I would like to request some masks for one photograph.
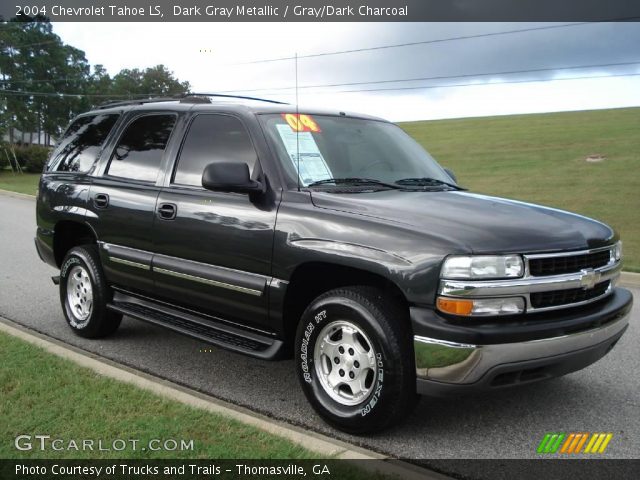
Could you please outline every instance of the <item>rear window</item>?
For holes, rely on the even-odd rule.
[[[96,161],[110,132],[118,119],[119,114],[101,114],[80,117],[71,124],[60,141],[53,153],[47,167],[47,171],[54,171],[84,173],[90,170]]]

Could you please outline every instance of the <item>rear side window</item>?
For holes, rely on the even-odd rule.
[[[247,131],[241,121],[234,117],[226,115],[204,114],[196,116],[191,124],[182,148],[173,180],[173,184],[202,187],[201,179],[205,166],[211,163],[222,162],[242,162],[247,163],[251,173],[257,160],[257,155]]]
[[[103,114],[79,117],[69,127],[52,155],[47,168],[48,171],[56,171],[86,173],[93,166],[99,155],[106,139],[116,122],[119,116],[118,114]]]
[[[143,181],[152,182],[156,180],[163,154],[176,121],[176,116],[172,114],[155,114],[140,117],[131,122],[120,139],[112,155],[107,172],[108,175]]]

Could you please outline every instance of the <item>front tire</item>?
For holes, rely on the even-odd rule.
[[[98,251],[96,245],[85,245],[72,248],[67,254],[62,262],[60,278],[60,298],[63,311],[68,324],[77,335],[87,338],[98,338],[106,336],[116,331],[120,324],[122,318],[121,314],[107,310],[107,303],[112,299],[112,292],[106,283],[101,265]]]
[[[303,391],[313,407],[323,419],[333,426],[344,431],[357,434],[381,430],[397,423],[411,411],[417,399],[415,385],[415,366],[406,313],[381,290],[371,287],[357,286],[337,289],[325,293],[314,300],[303,314],[296,335],[296,367]]]

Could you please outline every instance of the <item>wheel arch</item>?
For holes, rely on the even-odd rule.
[[[97,244],[97,236],[91,226],[86,223],[72,220],[62,220],[57,222],[54,228],[53,248],[55,261],[58,267],[60,267],[65,256],[70,249],[77,246],[88,244]]]
[[[292,273],[284,297],[282,309],[284,338],[288,345],[292,345],[298,323],[302,314],[311,301],[323,293],[336,288],[358,285],[377,287],[389,294],[400,305],[406,314],[406,319],[400,319],[409,322],[409,303],[403,292],[395,282],[381,274],[364,269],[323,261],[310,261],[297,266]]]

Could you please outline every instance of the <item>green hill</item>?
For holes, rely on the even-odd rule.
[[[451,168],[456,173],[459,183],[473,191],[547,205],[586,215],[608,223],[618,231],[622,238],[626,270],[640,271],[640,108],[620,109],[413,122],[401,123],[402,127],[419,142],[444,166]],[[586,161],[589,156],[604,157],[602,161]]]

